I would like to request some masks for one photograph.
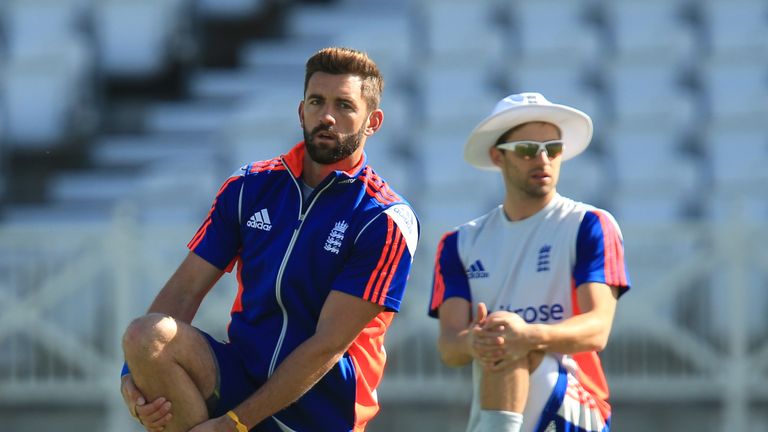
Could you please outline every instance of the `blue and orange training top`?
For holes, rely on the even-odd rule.
[[[307,393],[295,403],[273,416],[295,431],[361,431],[378,410],[376,389],[382,377],[385,360],[383,339],[394,313],[399,311],[419,234],[418,222],[409,204],[398,195],[367,165],[365,156],[351,171],[336,171],[323,180],[305,201],[300,188],[304,145],[300,142],[288,153],[277,158],[248,164],[227,179],[219,191],[207,217],[188,245],[193,252],[222,270],[231,271],[235,266],[239,289],[231,311],[231,320],[228,330],[230,342],[237,347],[256,386],[263,384],[286,357],[315,332],[321,309],[330,291],[337,290],[383,306],[385,310],[366,327],[336,365]],[[266,420],[256,430],[272,430],[273,420]]]

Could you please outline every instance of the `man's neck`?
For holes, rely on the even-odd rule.
[[[330,174],[335,171],[348,171],[355,167],[361,160],[363,154],[362,147],[347,158],[332,164],[321,164],[316,162],[311,159],[308,153],[305,153],[303,161],[302,179],[306,184],[312,188],[316,187]]]
[[[508,193],[503,204],[503,209],[506,216],[510,221],[518,221],[526,219],[534,215],[543,209],[553,200],[556,195],[556,191],[554,189],[544,197],[533,197],[521,193],[518,197]]]

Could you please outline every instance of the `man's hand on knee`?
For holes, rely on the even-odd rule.
[[[168,424],[172,417],[171,410],[171,402],[162,397],[160,397],[147,404],[145,398],[134,382],[130,374],[126,374],[121,379],[121,393],[131,415],[150,432],[160,432]]]

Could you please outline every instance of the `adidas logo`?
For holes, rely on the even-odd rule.
[[[264,208],[251,216],[247,223],[248,228],[249,227],[266,231],[270,231],[272,227],[268,212],[266,208]]]
[[[485,278],[489,277],[489,273],[485,269],[483,265],[478,258],[466,271],[467,276],[469,279],[478,278]]]

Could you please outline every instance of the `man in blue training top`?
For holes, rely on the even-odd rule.
[[[398,195],[368,166],[364,150],[365,141],[381,127],[384,113],[378,108],[384,82],[375,63],[362,52],[344,48],[325,48],[307,61],[303,99],[297,108],[305,139],[279,158],[247,164],[227,179],[215,198],[209,214],[188,245],[190,253],[156,297],[147,313],[130,324],[122,340],[126,362],[120,390],[130,411],[149,431],[362,431],[379,409],[376,394],[385,363],[383,337],[401,303],[420,228],[410,205]],[[222,275],[236,267],[239,289],[232,308],[227,342],[220,342],[190,325],[204,297]]]

